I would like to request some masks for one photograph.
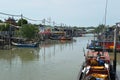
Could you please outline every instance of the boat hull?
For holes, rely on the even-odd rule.
[[[91,43],[87,45],[87,49],[96,50],[102,50],[113,51],[114,49],[114,42],[112,41],[91,41]],[[116,50],[119,51],[120,51],[120,42],[117,42],[116,46]],[[97,43],[100,45],[98,46],[94,45]]]
[[[56,37],[58,38],[54,37],[50,37],[51,40],[72,40],[72,38],[68,38]]]
[[[84,62],[80,70],[80,72],[78,76],[78,80],[92,80],[93,77],[94,79],[93,80],[101,79],[99,80],[103,79],[102,80],[106,79],[104,80],[111,80],[111,76],[110,78],[111,74],[110,76],[110,70],[107,69],[103,66],[91,66],[89,67],[91,68],[87,69],[88,66],[84,64],[86,64],[86,62]]]
[[[18,43],[12,42],[13,47],[14,46],[21,47],[32,47],[30,48],[38,47],[38,43],[25,44]]]

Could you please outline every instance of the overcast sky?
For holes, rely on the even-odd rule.
[[[51,20],[56,22],[57,23],[63,23],[67,25],[76,26],[87,26],[85,27],[92,26],[96,26],[100,24],[104,24],[105,6],[105,4],[106,0],[1,0],[0,3],[0,12],[2,12],[12,14],[22,14],[27,17],[34,19],[37,19],[41,20],[45,18],[47,18],[46,19],[51,17]],[[120,12],[119,7],[120,9],[120,0],[108,0],[107,18],[106,24],[109,25],[113,25],[117,22],[120,22]],[[0,14],[0,19],[3,18],[3,15]]]

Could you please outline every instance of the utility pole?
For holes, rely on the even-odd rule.
[[[54,27],[56,23],[54,22],[56,21],[53,21],[53,25]]]
[[[116,23],[116,29],[114,31],[114,57],[113,64],[114,76],[114,80],[116,80],[116,70],[117,64],[116,66],[117,60],[117,48],[116,50],[117,46],[117,42],[118,38],[117,38],[119,33],[120,23]]]
[[[49,25],[51,26],[51,17],[49,17],[48,20]]]
[[[12,29],[12,22],[10,20],[9,32],[9,50],[11,47],[11,42],[12,32],[11,27]]]
[[[44,19],[43,18],[42,22],[45,27],[45,24],[46,20]]]
[[[23,23],[23,15],[21,13],[21,27]]]

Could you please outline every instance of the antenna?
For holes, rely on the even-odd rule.
[[[108,0],[106,0],[106,4],[105,11],[105,21],[104,25],[106,25],[106,24],[107,12]]]

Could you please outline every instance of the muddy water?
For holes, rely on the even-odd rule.
[[[86,46],[88,42],[89,39],[89,41],[94,38],[93,37],[87,36],[88,37],[84,37],[74,38],[74,41],[49,41],[43,42],[41,43],[39,48],[14,48],[11,50],[0,50],[0,80],[77,80],[78,74],[83,61],[84,61],[84,57],[83,48],[86,48]],[[118,68],[118,72],[120,72],[120,58],[118,64],[117,70]],[[111,53],[110,55],[112,56],[113,54]],[[87,51],[86,49],[85,51]],[[120,56],[119,54],[118,56]]]

